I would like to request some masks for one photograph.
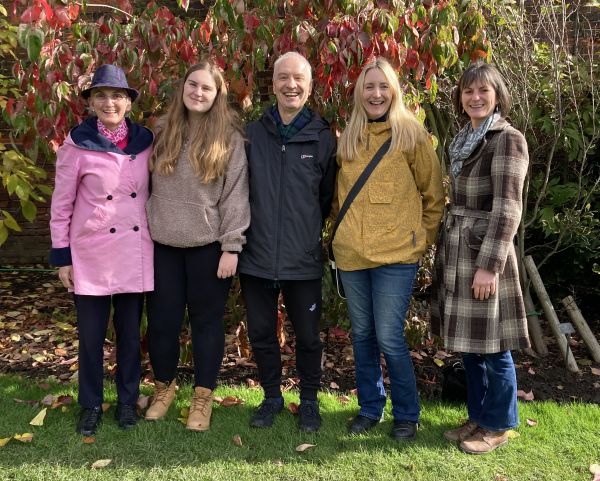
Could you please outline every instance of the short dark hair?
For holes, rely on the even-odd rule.
[[[501,75],[497,69],[492,65],[479,60],[471,64],[464,72],[457,84],[452,94],[452,98],[454,109],[459,115],[466,116],[462,108],[461,95],[463,90],[475,82],[491,85],[495,91],[498,108],[502,117],[507,117],[511,104],[511,96]]]

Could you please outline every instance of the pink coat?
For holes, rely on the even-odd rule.
[[[71,133],[57,153],[55,189],[52,198],[50,223],[53,252],[68,252],[69,248],[73,268],[74,292],[81,295],[105,295],[151,291],[154,287],[153,266],[153,244],[149,234],[145,205],[149,195],[148,189],[149,181],[148,162],[152,149],[149,145],[137,154],[127,154],[113,146],[103,152],[100,146],[73,140]],[[69,260],[63,263],[53,262],[58,265],[69,265]]]

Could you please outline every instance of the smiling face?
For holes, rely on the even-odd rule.
[[[391,105],[392,97],[392,92],[388,80],[380,68],[374,67],[369,70],[365,75],[362,93],[362,105],[366,112],[368,119],[373,120],[378,119],[388,112]]]
[[[273,91],[276,97],[278,109],[284,124],[289,124],[293,119],[303,108],[312,90],[312,84],[310,73],[307,69],[306,63],[299,58],[293,56],[281,60],[276,64],[273,79]]]
[[[487,83],[475,81],[461,91],[461,104],[466,114],[470,117],[473,128],[477,128],[488,117],[494,112],[497,103],[495,90],[493,86]]]
[[[207,70],[194,70],[185,80],[183,92],[183,102],[187,110],[189,115],[193,116],[203,114],[209,111],[212,107],[218,92],[216,83],[211,73]]]
[[[112,131],[118,128],[125,116],[131,109],[131,100],[127,93],[124,89],[105,87],[101,87],[92,89],[89,99],[89,104],[101,122],[105,125],[108,130]]]

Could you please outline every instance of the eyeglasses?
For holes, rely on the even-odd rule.
[[[102,103],[106,103],[109,99],[116,103],[120,103],[125,101],[129,98],[126,94],[120,93],[115,93],[108,95],[104,93],[97,93],[92,96],[94,100]]]

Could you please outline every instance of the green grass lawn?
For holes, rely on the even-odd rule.
[[[215,404],[210,432],[204,433],[189,432],[178,419],[180,408],[189,406],[192,389],[186,385],[178,391],[176,410],[172,407],[167,419],[156,423],[142,421],[131,431],[122,431],[116,425],[113,406],[107,412],[94,444],[83,444],[83,438],[74,431],[78,409],[74,404],[65,411],[49,409],[43,426],[35,427],[28,424],[41,408],[15,402],[12,398],[41,400],[46,394],[74,394],[74,388],[56,385],[42,391],[34,382],[13,377],[0,376],[0,439],[26,432],[34,434],[32,443],[21,443],[13,439],[0,450],[0,480],[138,480],[142,481],[201,480],[263,481],[272,480],[345,480],[406,480],[549,481],[590,480],[589,465],[600,462],[600,409],[597,405],[541,403],[520,404],[521,425],[507,446],[485,456],[465,455],[442,437],[443,431],[459,423],[465,415],[464,407],[428,402],[423,404],[421,426],[416,442],[407,444],[394,442],[388,435],[391,425],[388,406],[386,420],[366,435],[353,437],[346,434],[346,423],[358,408],[354,396],[348,404],[339,403],[336,394],[320,394],[323,424],[318,434],[302,434],[298,432],[295,418],[287,409],[278,417],[273,428],[264,430],[249,429],[248,422],[253,410],[261,401],[261,390],[222,386],[215,393],[221,397],[231,395],[244,399],[245,404],[226,408]],[[90,465],[98,459],[112,459],[111,465],[94,471]],[[317,445],[301,453],[294,449],[303,442]],[[115,402],[114,385],[107,388],[107,402]],[[286,393],[286,403],[299,401],[297,392]],[[231,441],[238,434],[243,444],[240,448]],[[537,420],[538,425],[531,427],[527,425],[526,418]]]

